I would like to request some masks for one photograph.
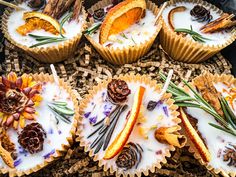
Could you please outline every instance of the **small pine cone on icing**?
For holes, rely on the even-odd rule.
[[[212,15],[211,15],[209,10],[208,10],[204,7],[200,5],[196,5],[190,12],[190,14],[193,18],[199,22],[203,22],[205,21],[210,22],[212,19],[213,18]]]
[[[44,138],[46,137],[46,133],[42,126],[38,123],[33,123],[28,125],[22,130],[22,131],[18,137],[18,141],[21,146],[30,153],[33,154],[42,151],[43,149]]]
[[[125,81],[118,79],[112,79],[112,81],[108,84],[107,88],[108,98],[110,98],[112,102],[117,103],[117,104],[125,102],[127,100],[127,96],[131,93],[130,89],[128,87],[127,83]]]

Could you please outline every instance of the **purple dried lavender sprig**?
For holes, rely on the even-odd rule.
[[[163,110],[166,116],[169,117],[169,114],[167,106],[163,106]]]
[[[84,114],[85,119],[86,118],[90,118],[89,117],[91,113],[92,112],[88,112]]]
[[[20,146],[19,147],[19,154],[21,154],[25,156],[29,155],[28,154],[28,153],[25,149]]]
[[[156,108],[158,108],[164,103],[160,100],[157,102],[153,101],[149,101],[148,106],[147,104],[147,109],[150,111],[152,111]]]
[[[90,117],[89,120],[90,124],[95,124],[97,121],[97,116],[93,116],[95,117]]]
[[[52,150],[52,151],[48,153],[43,156],[45,158],[43,159],[48,159],[49,157],[55,153],[55,149]]]
[[[48,134],[53,134],[54,132],[52,128],[51,127],[48,131]]]
[[[18,160],[14,161],[14,167],[16,167],[22,163],[22,159],[19,158]]]

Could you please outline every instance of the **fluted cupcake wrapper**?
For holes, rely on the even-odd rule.
[[[31,48],[27,46],[21,44],[14,40],[11,36],[8,31],[8,20],[10,15],[14,10],[10,8],[7,8],[2,16],[2,25],[1,27],[5,37],[7,39],[14,45],[26,52],[34,58],[41,62],[48,63],[56,63],[65,60],[69,58],[73,55],[76,50],[82,36],[82,33],[87,26],[86,17],[87,19],[87,14],[84,8],[85,7],[82,7],[83,21],[81,32],[79,33],[71,39],[69,39],[57,45],[48,47],[37,47]],[[20,0],[17,0],[13,3],[17,4],[20,3]]]
[[[64,89],[66,90],[66,91],[69,95],[74,105],[74,108],[75,112],[71,129],[68,137],[66,137],[67,142],[65,144],[61,144],[61,145],[60,149],[56,149],[54,154],[51,155],[50,158],[46,159],[43,163],[38,165],[33,168],[23,171],[18,170],[14,169],[6,168],[1,168],[0,166],[0,174],[3,173],[3,174],[8,173],[10,177],[17,176],[29,175],[30,174],[36,172],[41,169],[45,167],[50,163],[62,156],[63,156],[72,145],[74,141],[75,136],[79,118],[78,105],[77,97],[75,92],[77,91],[73,90],[71,86],[62,79],[59,79],[59,86]],[[32,76],[35,81],[44,82],[49,82],[53,83],[54,81],[54,79],[52,75],[40,73],[41,74],[33,74]]]
[[[83,132],[82,119],[88,104],[89,104],[91,100],[98,92],[107,87],[107,84],[113,79],[111,78],[109,79],[104,81],[98,85],[93,87],[80,103],[79,110],[80,117],[79,119],[76,142],[80,142],[80,146],[84,147],[84,152],[89,152],[89,157],[93,157],[94,161],[98,161],[98,165],[99,167],[103,167],[104,171],[110,171],[110,173],[115,173],[116,176],[128,176],[132,177],[136,176],[140,177],[143,173],[146,176],[148,176],[150,172],[154,173],[156,169],[160,169],[161,168],[163,164],[167,163],[167,162],[166,158],[171,156],[170,152],[175,151],[175,147],[173,145],[169,145],[169,148],[165,150],[162,154],[162,156],[161,160],[158,160],[153,164],[145,169],[142,169],[136,170],[132,173],[128,173],[126,172],[122,169],[118,168],[114,168],[114,166],[109,167],[107,161],[102,159],[98,160],[98,154],[94,154],[94,150],[89,147],[91,146],[87,143],[86,138],[81,135],[81,132]],[[141,75],[128,74],[126,75],[121,75],[114,78],[117,79],[121,79],[127,81],[125,82],[130,82],[141,83],[149,86],[159,93],[161,92],[162,87],[161,85],[157,85],[156,81],[152,80],[146,75],[141,76]],[[181,120],[178,118],[179,112],[177,112],[178,106],[174,105],[174,100],[170,99],[172,95],[170,93],[166,93],[163,97],[163,100],[167,100],[165,102],[168,106],[171,111],[172,111],[171,115],[173,116],[173,120],[176,124],[178,131],[182,130],[181,129],[181,127],[177,124],[181,124]]]
[[[220,168],[215,168],[204,161],[199,153],[199,152],[191,139],[188,134],[185,130],[184,126],[182,124],[182,130],[181,130],[183,134],[185,134],[188,139],[186,146],[189,146],[188,151],[189,149],[189,152],[193,153],[195,158],[210,171],[216,174],[221,174],[226,177],[232,176],[236,176],[236,170],[234,171],[225,171],[224,169]],[[215,83],[219,82],[236,85],[236,78],[235,78],[231,75],[227,75],[225,74],[221,75],[215,74],[217,75],[214,75],[210,73],[207,72],[195,78],[196,79],[201,79],[201,77],[206,76],[211,79],[211,81],[215,82]],[[187,86],[185,89],[188,90]],[[194,131],[196,131],[195,129]]]
[[[208,59],[229,45],[236,39],[236,29],[232,30],[231,35],[231,36],[224,44],[218,45],[207,45],[197,42],[194,41],[189,38],[185,37],[185,38],[180,35],[177,35],[177,33],[170,29],[170,27],[164,22],[163,21],[163,26],[160,32],[160,42],[164,50],[174,59],[178,61],[189,63],[197,63],[202,62]],[[180,2],[191,2],[195,3],[199,5],[203,5],[209,9],[215,11],[220,14],[223,14],[223,11],[222,11],[215,6],[210,4],[205,1],[199,0],[175,0],[171,1],[167,1],[167,7],[177,3]]]
[[[147,40],[139,44],[135,44],[134,46],[129,46],[121,48],[106,47],[94,41],[94,39],[88,35],[85,36],[104,59],[113,64],[117,65],[121,65],[129,63],[132,63],[136,61],[147,53],[151,47],[155,40],[162,26],[163,21],[161,17],[158,21],[156,30],[154,34]],[[103,8],[113,3],[112,2],[111,0],[102,0],[97,3],[88,10],[88,12],[93,12],[98,9]],[[155,16],[157,15],[159,10],[157,6],[153,3],[151,1],[147,0],[147,9],[151,10],[154,14]],[[87,26],[91,26],[94,22],[89,22],[91,23]]]

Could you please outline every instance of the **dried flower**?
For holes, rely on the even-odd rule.
[[[44,138],[46,137],[46,133],[42,126],[38,123],[33,123],[28,125],[27,125],[22,131],[18,137],[18,141],[20,145],[30,153],[33,154],[42,151],[43,149]]]
[[[42,99],[42,98],[39,94],[42,88],[41,89],[41,84],[35,82],[31,76],[25,74],[20,77],[17,77],[16,73],[12,72],[7,75],[7,77],[3,76],[0,79],[0,122],[2,126],[4,126],[8,127],[13,126],[17,130],[19,123],[21,128],[24,128],[25,124],[25,119],[30,120],[34,120],[36,117],[35,113],[36,113],[35,107],[34,106],[38,104]]]

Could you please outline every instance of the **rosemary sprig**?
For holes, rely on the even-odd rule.
[[[211,40],[211,39],[203,37],[202,35],[194,31],[193,32],[192,26],[190,26],[190,30],[185,28],[179,28],[175,29],[175,32],[180,32],[185,33],[191,35],[191,36],[193,39],[193,40],[203,43],[207,42],[205,41],[207,40]]]
[[[64,41],[67,39],[64,38],[61,38],[57,39],[49,39],[45,41],[41,42],[40,42],[29,47],[32,48],[40,46],[47,44],[50,44],[51,43]]]
[[[74,110],[73,110],[68,107],[67,108],[67,103],[65,102],[58,101],[55,101],[48,103],[48,106],[53,113],[54,113],[56,117],[55,117],[56,119],[59,118],[66,123],[71,123],[71,119],[70,121],[69,117],[74,115]]]
[[[123,31],[120,35],[124,38],[127,39],[128,39],[128,38]]]
[[[71,12],[69,13],[61,20],[60,25],[60,33],[61,37],[65,38],[66,37],[62,34],[62,30],[65,23],[67,21],[72,17],[73,13],[74,12]]]
[[[226,100],[223,98],[220,99],[222,109],[224,113],[224,117],[218,114],[216,110],[195,90],[191,87],[191,85],[184,80],[183,79],[184,84],[192,91],[193,95],[193,97],[191,96],[172,82],[170,84],[167,91],[173,94],[173,97],[175,101],[175,104],[181,107],[190,107],[202,109],[214,117],[220,124],[221,125],[212,124],[214,123],[209,123],[209,125],[213,126],[213,127],[225,132],[229,133],[235,136],[236,136],[236,117],[229,106]],[[165,82],[167,78],[164,74],[160,73],[160,76]]]
[[[51,43],[59,42],[67,40],[67,39],[62,33],[63,26],[67,20],[68,21],[70,19],[73,13],[71,12],[69,13],[61,20],[60,24],[60,28],[59,33],[60,31],[60,37],[58,37],[44,36],[32,34],[28,34],[29,36],[33,38],[37,41],[41,41],[40,42],[35,44],[29,47],[32,48],[40,46]]]
[[[137,44],[131,35],[131,39],[135,45]]]
[[[97,23],[93,25],[89,28],[84,31],[83,33],[86,35],[91,35],[92,34],[99,29],[102,23],[100,22],[98,23]]]

